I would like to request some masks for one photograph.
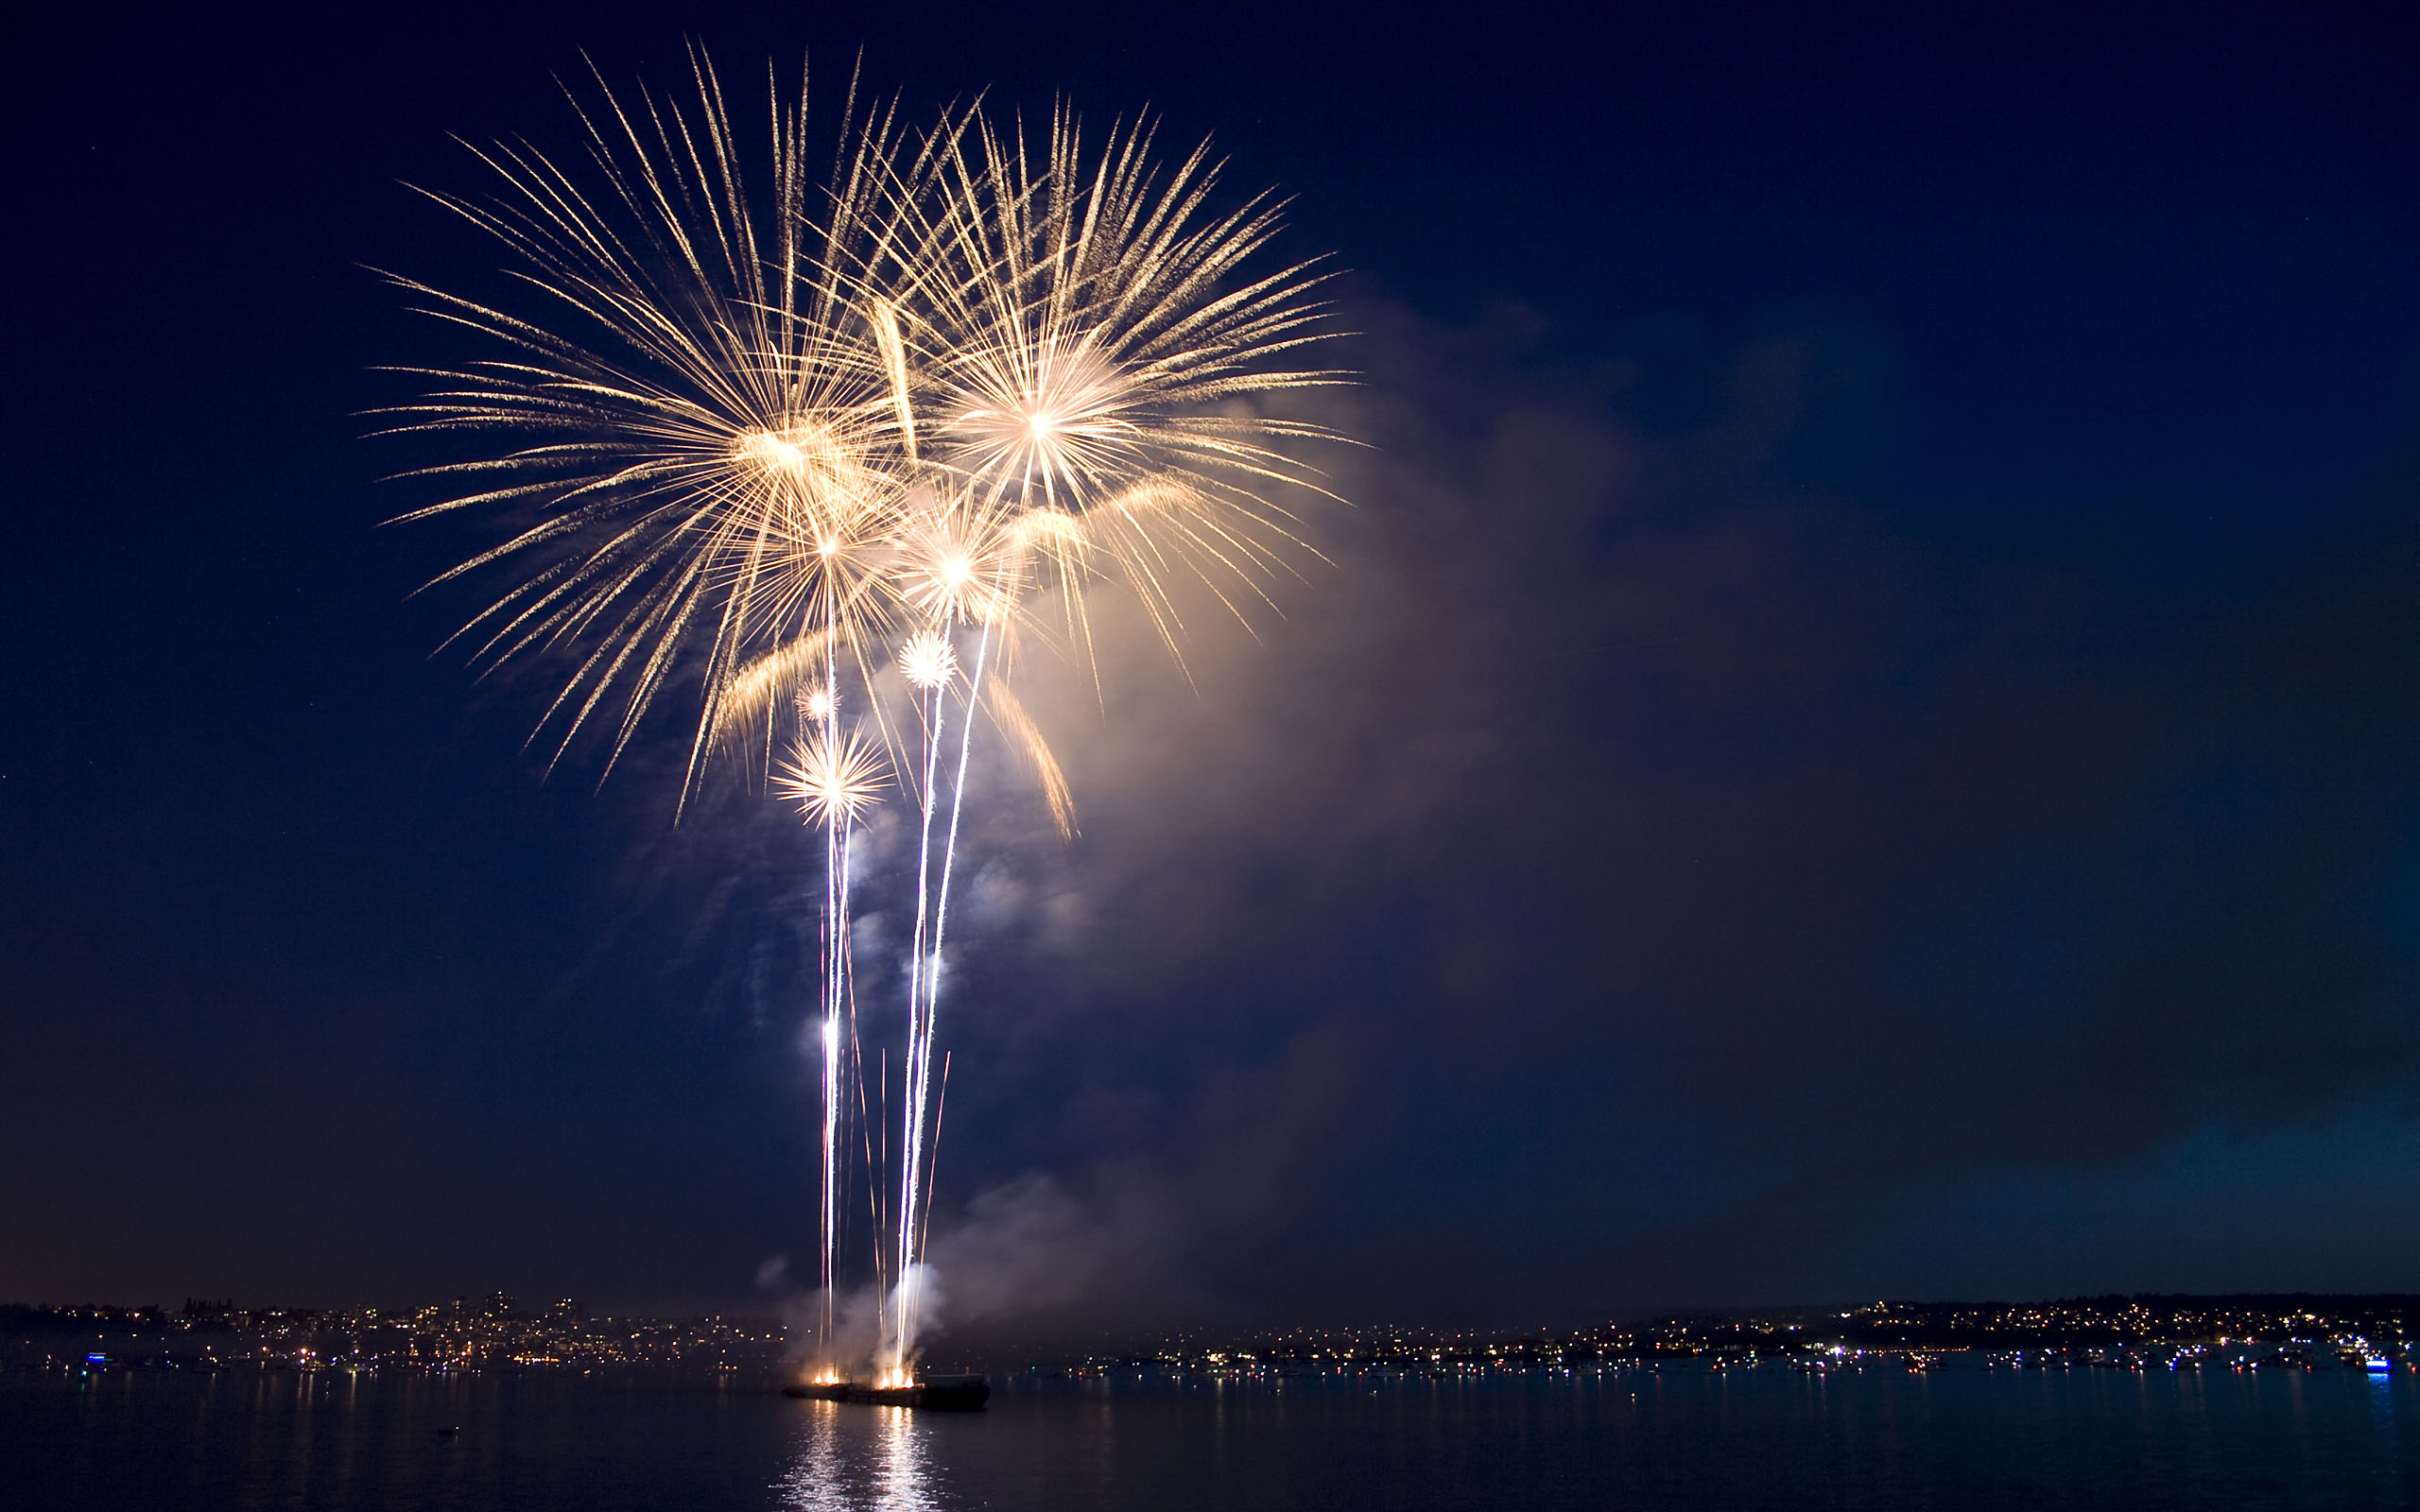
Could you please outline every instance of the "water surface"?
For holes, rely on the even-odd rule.
[[[2420,1503],[2420,1377],[2368,1378],[2358,1372],[1883,1371],[1806,1375],[1669,1367],[1437,1379],[1346,1375],[1236,1382],[1131,1372],[1103,1381],[996,1383],[991,1411],[959,1416],[785,1400],[764,1379],[550,1375],[466,1377],[125,1370],[0,1373],[0,1478],[12,1505],[93,1508],[619,1509],[1049,1509],[1636,1507],[2403,1507]]]

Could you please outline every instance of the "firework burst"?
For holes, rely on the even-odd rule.
[[[1326,427],[1261,412],[1288,392],[1341,382],[1343,374],[1293,360],[1324,337],[1320,266],[1303,262],[1250,277],[1242,269],[1279,232],[1281,205],[1265,193],[1223,213],[1211,209],[1222,169],[1205,142],[1170,168],[1156,161],[1150,124],[1114,126],[1090,148],[1074,112],[1060,108],[1039,145],[974,112],[947,123],[927,144],[933,193],[894,212],[931,249],[913,307],[925,357],[914,373],[937,460],[959,479],[960,506],[1059,572],[1060,606],[1080,629],[1082,567],[1108,565],[1141,597],[1173,649],[1178,624],[1171,589],[1180,574],[1206,578],[1234,608],[1237,590],[1252,594],[1302,546],[1288,512],[1267,498],[1270,484],[1317,487],[1316,475],[1280,447],[1288,441],[1341,439]]]
[[[878,119],[860,130],[839,193],[813,201],[803,94],[772,100],[769,193],[752,194],[720,83],[703,54],[693,59],[696,99],[687,105],[642,91],[626,102],[598,78],[596,103],[571,100],[584,132],[581,174],[519,143],[477,151],[496,179],[488,197],[430,194],[515,254],[514,282],[554,316],[522,317],[395,275],[422,310],[484,339],[493,354],[450,369],[408,369],[434,385],[417,403],[391,407],[389,432],[510,437],[510,449],[410,473],[464,487],[403,521],[472,509],[535,512],[536,521],[438,580],[518,569],[518,576],[456,636],[488,665],[548,653],[569,663],[545,719],[560,730],[555,757],[590,723],[611,720],[610,768],[667,688],[692,679],[702,692],[693,723],[688,782],[696,782],[734,673],[749,657],[809,632],[829,639],[825,657],[868,655],[887,627],[879,562],[896,530],[899,398],[868,314],[830,249],[889,242],[866,190],[891,178],[892,132]]]
[[[820,733],[800,736],[774,781],[776,794],[793,800],[810,821],[838,827],[855,821],[877,801],[888,783],[888,764],[878,747],[853,732],[832,743]]]
[[[902,672],[909,684],[924,693],[930,695],[948,685],[957,676],[959,665],[955,648],[947,636],[940,632],[927,630],[911,637],[900,649],[899,662]]]
[[[517,530],[439,579],[511,573],[510,583],[457,634],[482,666],[547,657],[565,670],[540,730],[555,729],[557,760],[584,728],[610,722],[609,771],[666,694],[694,692],[683,803],[718,745],[762,750],[769,786],[821,831],[824,849],[819,1033],[823,1067],[822,1344],[833,1340],[850,980],[851,834],[891,787],[915,807],[917,865],[895,1210],[874,1276],[892,1286],[881,1372],[895,1380],[912,1367],[937,1125],[933,1060],[951,888],[980,712],[1026,758],[1063,833],[1074,827],[1068,784],[1013,689],[1017,647],[1032,634],[1091,658],[1086,592],[1097,577],[1129,584],[1173,651],[1179,577],[1199,578],[1238,613],[1301,546],[1272,486],[1318,487],[1292,446],[1340,437],[1269,411],[1290,392],[1343,378],[1296,360],[1322,333],[1314,264],[1245,272],[1279,230],[1279,205],[1266,195],[1217,211],[1219,167],[1205,146],[1163,165],[1148,124],[1115,127],[1090,146],[1071,111],[1056,111],[1038,147],[972,106],[915,133],[849,97],[842,148],[820,195],[806,152],[804,92],[771,91],[769,193],[754,195],[720,83],[701,52],[692,58],[695,101],[596,86],[595,104],[573,101],[585,135],[579,174],[520,144],[478,153],[499,180],[487,198],[430,197],[505,244],[540,315],[518,315],[396,276],[423,310],[489,343],[490,355],[450,369],[413,369],[432,384],[388,429],[503,439],[503,448],[422,471],[457,490],[403,520],[476,509],[522,516]],[[844,701],[867,716],[843,731]]]

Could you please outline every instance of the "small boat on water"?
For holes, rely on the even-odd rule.
[[[990,1387],[987,1379],[979,1375],[932,1377],[905,1385],[878,1386],[856,1383],[814,1383],[783,1386],[785,1397],[942,1411],[981,1411],[987,1404]]]

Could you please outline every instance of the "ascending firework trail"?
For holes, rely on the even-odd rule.
[[[768,194],[755,196],[716,72],[700,52],[691,58],[695,100],[606,87],[572,101],[582,132],[575,173],[524,143],[477,152],[493,178],[485,196],[430,195],[510,249],[519,313],[393,276],[424,311],[487,344],[485,356],[412,371],[431,385],[419,401],[391,407],[389,433],[498,441],[416,472],[454,490],[402,520],[473,509],[511,514],[516,531],[440,577],[518,572],[456,635],[481,667],[543,657],[562,677],[544,718],[558,761],[582,728],[610,720],[609,771],[666,690],[698,688],[681,800],[685,807],[717,749],[747,753],[821,832],[823,869],[816,1023],[822,1096],[819,1370],[838,1378],[832,1299],[839,1289],[855,995],[851,946],[853,833],[890,786],[914,798],[919,835],[895,1211],[880,1217],[873,1278],[889,1295],[877,1371],[894,1380],[913,1369],[937,1128],[933,1067],[948,908],[979,715],[987,714],[1031,768],[1063,833],[1073,827],[1067,784],[1012,689],[1020,646],[1037,639],[1088,661],[1096,648],[1088,585],[1121,579],[1173,650],[1180,576],[1240,610],[1300,543],[1264,490],[1313,479],[1280,445],[1340,438],[1316,423],[1262,413],[1270,403],[1341,375],[1292,365],[1297,350],[1322,337],[1311,265],[1245,271],[1279,228],[1267,195],[1218,210],[1219,168],[1205,146],[1164,166],[1147,124],[1113,128],[1095,147],[1063,109],[1035,144],[966,106],[908,130],[895,107],[844,100],[842,144],[820,187],[806,149],[804,91],[771,90]]]

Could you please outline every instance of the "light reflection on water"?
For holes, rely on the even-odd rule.
[[[2379,1443],[2393,1443],[2402,1437],[2408,1452],[2410,1435],[2399,1432],[2398,1411],[2408,1412],[2408,1387],[2400,1384],[2392,1373],[2370,1373],[2369,1414],[2374,1437]],[[2377,1478],[2383,1500],[2389,1504],[2410,1504],[2407,1474],[2411,1453],[2379,1455]]]
[[[846,1407],[829,1400],[804,1403],[809,1414],[799,1431],[795,1455],[779,1486],[782,1506],[799,1512],[936,1512],[942,1503],[928,1486],[930,1446],[915,1413],[895,1407]]]
[[[0,1504],[148,1512],[187,1505],[227,1512],[1129,1512],[1388,1508],[1392,1512],[1468,1512],[1472,1507],[1758,1508],[1798,1503],[1881,1512],[2178,1508],[2410,1507],[2420,1491],[2420,1374],[2365,1380],[2345,1372],[1892,1372],[1806,1377],[1778,1369],[1717,1373],[1685,1367],[1438,1380],[1393,1374],[1247,1383],[1193,1378],[1002,1382],[983,1414],[934,1414],[781,1398],[776,1382],[660,1376],[444,1378],[125,1371],[0,1373]]]

